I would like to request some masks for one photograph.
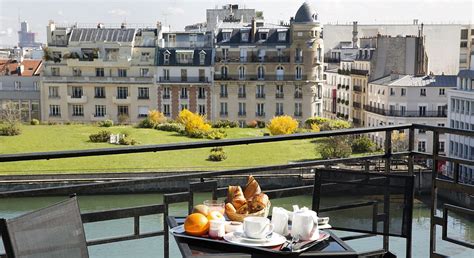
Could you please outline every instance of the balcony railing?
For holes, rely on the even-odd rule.
[[[43,76],[42,78],[44,82],[54,82],[73,83],[77,82],[84,83],[90,82],[91,83],[153,83],[154,77],[151,76],[147,77],[119,77],[109,76],[105,77],[89,76]]]
[[[166,77],[160,76],[159,78],[159,82],[162,83],[209,83],[209,78],[207,77],[189,77],[191,76],[186,77],[182,77],[178,76],[174,77]]]
[[[259,99],[264,99],[265,97],[265,93],[256,93],[256,98]]]
[[[372,219],[367,218],[368,227],[363,230],[353,223],[336,229],[351,232],[357,232],[357,236],[347,236],[345,240],[360,239],[379,235],[376,239],[369,239],[377,250],[370,250],[370,257],[378,257],[390,251],[389,244],[391,237],[403,237],[406,241],[403,257],[412,257],[412,231],[414,192],[415,158],[433,159],[430,175],[432,181],[431,186],[430,243],[439,241],[436,236],[437,230],[447,231],[448,211],[472,216],[474,211],[470,208],[452,204],[445,200],[442,206],[442,213],[437,212],[439,191],[443,191],[468,196],[474,194],[474,186],[460,182],[459,171],[455,171],[452,178],[440,174],[441,163],[448,162],[457,167],[461,164],[473,166],[474,160],[448,157],[439,153],[440,134],[445,134],[474,137],[474,131],[414,124],[329,131],[323,132],[212,141],[189,142],[184,147],[182,143],[134,146],[121,148],[107,148],[29,153],[0,154],[0,163],[43,160],[70,158],[153,152],[176,151],[216,147],[235,146],[288,141],[334,137],[345,135],[354,136],[362,134],[379,133],[386,135],[383,153],[339,159],[323,159],[256,167],[195,173],[185,173],[147,178],[119,180],[104,182],[82,183],[64,186],[42,187],[31,190],[0,191],[0,197],[40,196],[59,194],[66,196],[73,193],[88,194],[92,191],[99,191],[167,182],[193,182],[192,185],[183,184],[183,192],[165,195],[161,204],[82,214],[82,223],[88,223],[118,219],[130,218],[134,223],[134,234],[102,239],[87,240],[87,245],[105,244],[129,240],[164,236],[163,247],[165,258],[169,255],[169,244],[168,226],[177,226],[169,223],[168,205],[179,202],[187,202],[190,208],[194,207],[193,191],[204,190],[212,192],[214,198],[226,197],[227,188],[217,188],[217,181],[223,176],[234,176],[251,174],[264,177],[265,173],[272,176],[283,170],[295,171],[307,181],[312,179],[312,183],[297,187],[269,190],[265,192],[272,199],[312,194],[311,207],[321,215],[331,211],[340,213],[347,209],[370,207],[366,212],[372,215]],[[344,201],[349,200],[348,195],[354,195],[366,199],[368,195],[362,189],[382,197],[372,201],[355,204],[338,205],[331,201],[332,207],[320,206],[322,197],[327,196],[331,189],[344,193],[350,185],[354,186],[350,192],[345,195]],[[433,133],[433,147],[430,153],[415,151],[415,131],[421,129]],[[158,232],[151,231],[141,232],[140,216],[155,215],[163,219],[163,228]],[[408,151],[393,152],[391,137],[393,131],[408,131]],[[358,171],[346,171],[338,166],[336,170],[321,171],[322,165],[355,164],[366,168]],[[395,160],[403,159],[407,169],[403,174],[393,172]],[[442,239],[456,245],[472,248],[472,244],[453,239],[448,235],[443,234]],[[438,257],[444,249],[430,244],[429,257]],[[374,173],[370,165],[383,160],[383,173]],[[401,218],[396,220],[395,206],[403,208]],[[375,243],[378,239],[382,240],[381,250]],[[391,223],[399,221],[394,230]],[[333,227],[340,222],[332,221]],[[396,199],[393,203],[392,196],[396,194]],[[190,248],[184,243],[185,248]]]
[[[231,63],[289,63],[290,61],[290,57],[286,56],[280,56],[282,57],[274,56],[266,56],[262,57],[254,56],[247,56],[246,58],[244,57],[226,57],[228,58],[220,57],[216,57],[215,60],[216,62]]]
[[[311,80],[310,76],[303,75],[299,77],[297,77],[294,75],[266,75],[262,76],[254,75],[247,75],[243,78],[238,75],[239,74],[232,75],[228,75],[224,76],[215,74],[217,75],[214,75],[214,80],[231,81],[240,81],[244,80],[251,81],[302,81]],[[316,78],[313,79],[316,80]]]
[[[355,102],[354,100],[353,105],[353,107],[356,108],[361,108],[361,103],[359,102]]]
[[[238,98],[246,98],[246,93],[238,93]]]
[[[284,98],[284,93],[276,93],[275,96],[277,98],[281,98],[279,99]]]
[[[406,110],[408,111],[395,110],[379,109],[381,108],[372,107],[368,105],[364,105],[364,110],[381,115],[387,116],[402,117],[447,117],[447,111],[443,112],[433,111],[425,111],[425,112]]]
[[[360,75],[364,76],[368,75],[368,71],[366,70],[355,69],[351,69],[350,72],[350,74],[356,75]]]
[[[256,117],[265,117],[265,112],[256,112]]]
[[[353,88],[354,91],[357,92],[362,92],[362,86],[354,85]]]

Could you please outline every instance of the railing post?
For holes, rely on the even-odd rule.
[[[314,169],[314,181],[312,199],[312,210],[319,212],[320,204],[321,184],[322,186],[321,179],[321,175],[318,169]]]
[[[415,130],[413,126],[409,129],[408,151],[410,152],[408,159],[408,173],[409,175],[413,175],[414,171],[414,156],[412,152],[414,151],[415,137]]]
[[[431,197],[431,201],[430,224],[430,257],[433,257],[436,250],[436,221],[435,221],[437,205],[437,188],[436,184],[437,172],[438,163],[439,143],[439,132],[433,130],[433,134],[432,159],[432,178]]]
[[[392,147],[392,132],[391,130],[387,130],[386,132],[385,130],[385,154],[385,173],[389,173],[391,169],[391,165]]]

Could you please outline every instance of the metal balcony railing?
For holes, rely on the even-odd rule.
[[[247,75],[243,78],[236,74],[220,75],[216,74],[215,76],[214,74],[214,80],[231,81],[240,81],[244,80],[249,81],[297,81],[316,80],[316,78],[311,79],[309,76],[303,75],[298,77],[295,75],[269,75],[259,76],[255,74],[251,74]]]
[[[356,75],[360,75],[364,76],[368,75],[369,72],[366,70],[355,69],[351,69],[350,72],[350,74]]]
[[[240,57],[234,56],[230,56],[226,58],[218,56],[215,59],[216,62],[231,63],[289,63],[290,61],[290,57],[288,56],[280,56],[282,57],[274,56],[266,56],[262,57],[254,56]]]
[[[160,76],[159,78],[159,82],[164,83],[209,83],[209,78],[207,77],[200,77],[202,76],[196,77],[189,76],[185,77],[178,76],[174,77],[166,77]]]
[[[362,92],[362,86],[354,85],[353,88],[354,91],[357,92]]]
[[[356,108],[361,108],[361,103],[359,102],[355,102],[354,100],[353,105],[353,107]]]
[[[381,115],[387,116],[402,117],[447,117],[447,110],[445,111],[415,111],[409,110],[405,111],[399,110],[392,110],[382,109],[374,107],[372,107],[368,105],[364,105],[364,110]]]

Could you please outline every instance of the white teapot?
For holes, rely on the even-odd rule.
[[[292,237],[296,237],[303,241],[311,239],[314,235],[319,237],[318,220],[317,214],[316,212],[305,207],[300,209],[293,212],[292,224],[291,233]]]

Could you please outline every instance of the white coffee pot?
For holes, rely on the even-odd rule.
[[[291,235],[298,238],[303,241],[311,239],[313,235],[319,236],[318,221],[317,213],[305,207],[293,212]]]

